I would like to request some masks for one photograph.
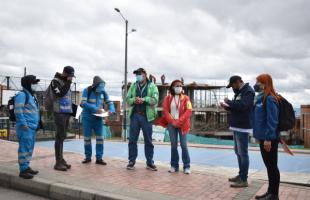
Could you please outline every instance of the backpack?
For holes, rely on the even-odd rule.
[[[288,102],[284,97],[280,96],[281,98],[279,104],[279,119],[278,130],[281,131],[287,131],[293,129],[295,125],[295,120],[296,120],[295,116],[295,112],[291,103]]]
[[[16,116],[14,111],[15,107],[15,99],[16,95],[12,97],[11,97],[8,102],[9,118],[9,120],[15,122],[16,120]],[[23,90],[21,92],[25,93],[26,97],[25,104],[29,103],[29,94]]]
[[[54,104],[55,98],[55,96],[52,89],[52,85],[51,87],[52,84],[50,84],[47,89],[45,93],[44,104],[45,109],[48,111],[53,111]]]
[[[295,112],[291,103],[290,103],[282,96],[278,94],[280,96],[280,100],[278,105],[279,107],[278,126],[278,131],[286,131],[290,130],[294,128],[295,124],[296,117],[295,116]],[[266,105],[264,105],[264,106],[266,110]]]

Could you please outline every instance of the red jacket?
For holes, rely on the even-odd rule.
[[[176,120],[180,127],[182,134],[186,134],[189,132],[190,128],[190,119],[192,112],[192,106],[189,97],[183,94],[181,94],[180,99],[179,114],[179,118],[180,119]],[[158,125],[165,127],[165,128],[175,120],[170,113],[171,103],[173,99],[173,96],[169,94],[169,95],[164,98],[163,109],[163,117],[159,118],[155,121],[155,124]]]

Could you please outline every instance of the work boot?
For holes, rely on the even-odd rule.
[[[90,163],[91,161],[91,159],[89,158],[85,158],[82,162],[82,164]]]
[[[229,182],[236,182],[240,180],[240,176],[238,175],[234,177],[228,179]]]
[[[54,165],[54,169],[60,171],[67,171],[67,167],[60,161],[56,161],[56,164]]]
[[[19,177],[26,179],[33,179],[31,178],[35,177],[26,170],[22,172],[20,172]]]
[[[239,181],[238,179],[238,181],[231,184],[230,187],[235,188],[239,188],[248,187],[248,182],[246,181],[244,181],[240,179]]]
[[[40,171],[34,170],[29,167],[29,168],[25,170],[27,172],[32,175],[37,175],[39,172]]]
[[[67,163],[63,158],[61,161],[64,166],[66,166],[67,169],[71,169],[71,165]]]
[[[107,165],[107,164],[104,160],[100,159],[98,160],[96,160],[96,164],[103,165]]]

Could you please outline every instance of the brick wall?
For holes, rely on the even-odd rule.
[[[302,136],[303,134],[305,148],[310,148],[310,105],[302,105],[301,108],[301,130]]]

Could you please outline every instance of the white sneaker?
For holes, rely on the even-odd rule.
[[[191,174],[191,170],[189,168],[185,168],[187,169],[184,169],[184,174],[189,174],[187,175]]]
[[[177,170],[173,167],[171,167],[168,171],[170,173],[174,173],[179,171]]]

